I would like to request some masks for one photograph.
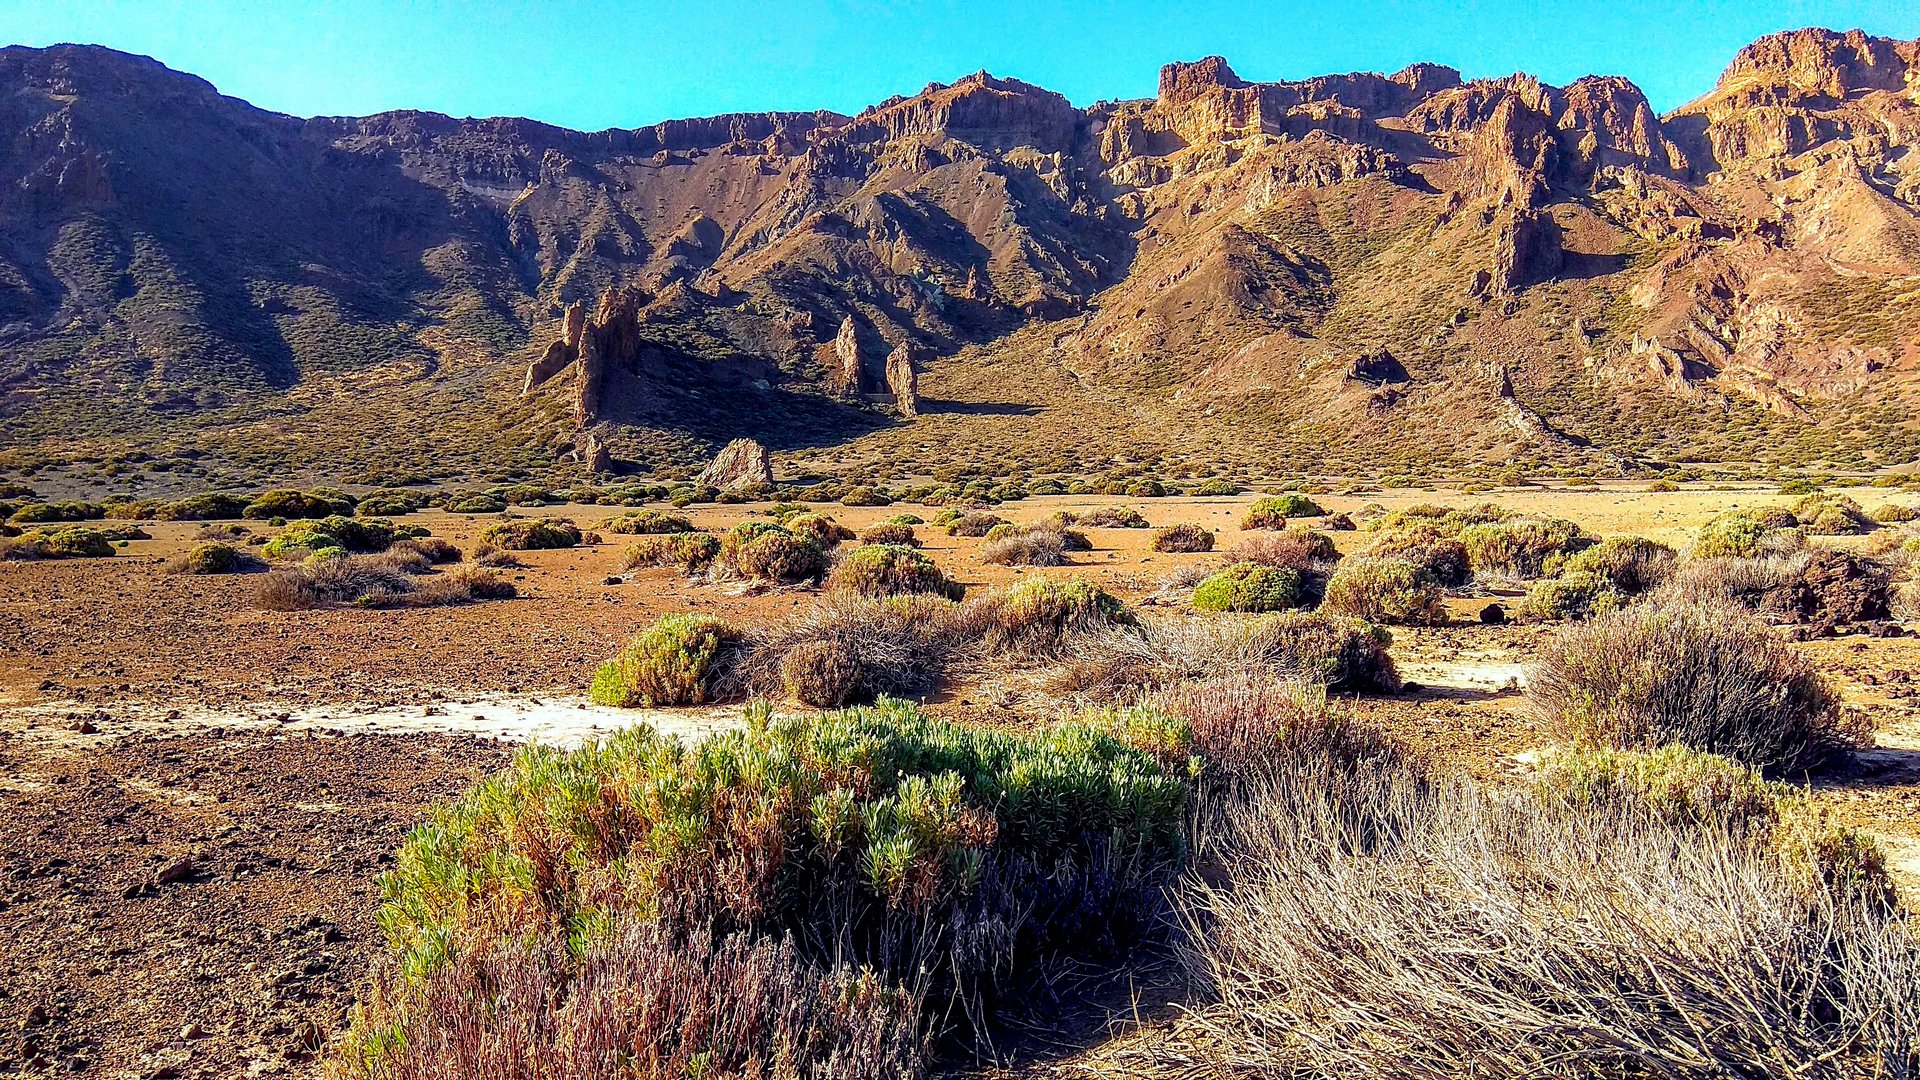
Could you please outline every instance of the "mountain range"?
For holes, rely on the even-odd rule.
[[[421,111],[304,119],[261,110],[153,60],[93,46],[0,49],[0,462],[31,466],[178,459],[236,477],[312,472],[357,482],[686,468],[732,437],[755,436],[796,467],[826,472],[1095,471],[1119,459],[1184,470],[1373,475],[1519,465],[1627,472],[1730,461],[1858,470],[1920,461],[1920,43],[1808,28],[1756,40],[1699,99],[1662,117],[1628,79],[1594,75],[1557,88],[1526,75],[1470,80],[1439,64],[1264,84],[1241,79],[1221,57],[1165,66],[1155,98],[1077,106],[1052,91],[982,72],[845,115],[827,112],[737,114],[586,133],[515,118],[457,119]]]

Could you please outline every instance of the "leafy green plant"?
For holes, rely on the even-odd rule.
[[[1291,569],[1252,563],[1236,563],[1206,578],[1193,590],[1192,601],[1196,609],[1207,611],[1240,612],[1274,612],[1298,606],[1303,598],[1303,583],[1300,573]]]
[[[873,597],[910,593],[924,593],[956,600],[961,598],[965,588],[947,577],[933,560],[911,547],[903,544],[865,544],[847,553],[833,571],[828,580],[829,587],[849,590]]]
[[[716,696],[715,683],[724,676],[744,644],[744,635],[729,624],[710,616],[679,613],[666,615],[633,639],[616,657],[599,667],[590,688],[590,698],[597,704],[616,707],[693,705],[705,703]]]
[[[1373,556],[1356,556],[1344,560],[1326,585],[1323,609],[1377,623],[1419,625],[1444,623],[1445,613],[1440,588],[1419,566],[1406,560]]]

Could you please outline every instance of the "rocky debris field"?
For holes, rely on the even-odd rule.
[[[428,809],[505,761],[509,747],[458,736],[263,736],[214,733],[165,738],[137,736],[44,753],[0,732],[0,809],[7,838],[0,864],[0,1074],[171,1077],[304,1076],[318,1074],[317,1052],[344,1022],[355,991],[380,947],[377,877],[403,835]]]

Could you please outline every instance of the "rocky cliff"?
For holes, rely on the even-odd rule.
[[[150,60],[86,46],[0,50],[0,444],[78,458],[138,439],[175,451],[285,466],[330,458],[370,469],[448,471],[557,461],[583,444],[631,465],[693,459],[742,434],[787,451],[864,441],[906,460],[933,441],[1018,454],[1038,414],[1106,433],[1087,451],[1165,453],[1203,417],[1219,458],[1352,468],[1382,461],[1446,466],[1519,457],[1604,461],[1823,457],[1838,466],[1912,461],[1919,317],[1905,283],[1920,267],[1920,43],[1804,29],[1743,48],[1711,92],[1663,118],[1625,78],[1593,76],[1556,88],[1524,74],[1470,81],[1437,64],[1268,84],[1241,78],[1222,57],[1166,66],[1154,99],[1075,106],[1054,92],[982,72],[847,116],[824,112],[745,114],[586,134],[512,118],[463,120],[415,112],[307,120],[260,111]],[[1394,378],[1361,378],[1384,354]]]

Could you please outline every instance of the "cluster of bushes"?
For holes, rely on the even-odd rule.
[[[688,533],[695,531],[694,525],[686,516],[673,512],[653,510],[631,510],[608,519],[600,527],[603,531],[625,535],[646,535]]]
[[[56,501],[32,503],[11,507],[4,519],[17,526],[59,523],[71,523],[98,520],[106,515],[105,506],[81,501]]]
[[[1327,516],[1327,512],[1311,498],[1302,494],[1289,493],[1257,499],[1249,508],[1241,524],[1242,530],[1269,529],[1285,529],[1290,518],[1318,518]]]
[[[503,550],[545,550],[571,548],[583,542],[584,537],[580,529],[571,521],[563,518],[513,518],[489,524],[480,535],[481,542]]]
[[[355,500],[345,492],[329,488],[317,488],[306,492],[293,489],[276,489],[262,493],[242,508],[241,516],[248,519],[264,520],[277,519],[315,519],[352,516],[356,508]]]
[[[721,552],[721,541],[706,532],[650,534],[626,549],[621,562],[622,570],[631,570],[643,567],[673,567],[688,575],[709,568]]]
[[[26,561],[103,557],[115,555],[115,544],[130,539],[146,538],[144,534],[131,535],[127,533],[85,526],[66,526],[25,530],[13,537],[0,537],[0,559]]]
[[[893,700],[870,707],[785,721],[754,709],[747,727],[689,746],[640,726],[571,752],[536,746],[410,835],[382,884],[381,921],[392,950],[336,1061],[348,1076],[557,1075],[582,1053],[654,1076],[776,1075],[875,1079],[920,1076],[936,1033],[927,1003],[951,1000],[1019,1011],[1027,988],[1062,956],[1084,963],[1120,957],[1151,924],[1184,857],[1185,772],[1127,740],[1180,749],[1189,737],[1171,718],[1132,713],[1121,724],[1102,717],[1021,733],[955,725]]]
[[[267,541],[262,550],[270,558],[301,558],[317,554],[375,553],[387,550],[395,541],[427,536],[426,529],[396,525],[384,519],[363,519],[338,515],[288,524],[278,535]]]
[[[445,561],[445,552],[428,545],[396,548],[375,555],[352,555],[336,549],[312,555],[296,564],[261,576],[254,590],[254,606],[268,611],[297,611],[340,604],[372,608],[439,606],[514,597],[517,589],[494,569],[475,565],[459,565],[443,571],[435,571],[436,561]]]
[[[1660,586],[1670,578],[1678,561],[1677,552],[1665,545],[1636,536],[1614,536],[1561,561],[1558,575],[1534,582],[1521,608],[1522,617],[1538,621],[1588,618],[1613,611]]]
[[[743,522],[729,529],[721,538],[712,566],[723,576],[778,585],[789,585],[818,580],[826,573],[829,563],[829,547],[821,541],[821,531],[800,526],[794,528],[772,521],[755,519]]]
[[[962,590],[912,548],[860,548],[837,568],[828,594],[788,621],[753,632],[701,616],[667,616],[646,630],[597,672],[590,694],[597,703],[619,706],[689,705],[761,695],[789,697],[806,704],[830,706],[923,690],[954,672],[987,662],[1061,657],[1074,643],[1109,628],[1134,624],[1133,614],[1115,597],[1085,582],[1036,579],[958,603]]]

